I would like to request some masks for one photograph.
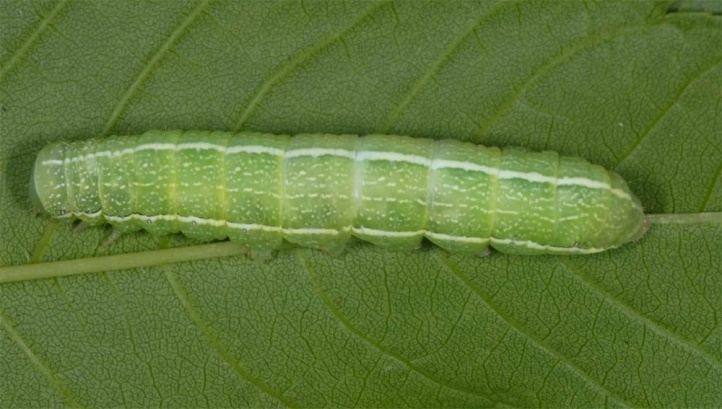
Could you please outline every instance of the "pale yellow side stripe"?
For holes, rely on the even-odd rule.
[[[286,234],[311,235],[328,235],[335,236],[346,232],[350,232],[362,239],[366,236],[397,238],[408,238],[420,236],[424,236],[432,240],[444,240],[468,243],[483,244],[487,243],[509,245],[538,250],[564,252],[572,254],[589,254],[601,252],[612,248],[593,248],[561,247],[551,246],[527,240],[505,239],[492,237],[486,238],[452,235],[425,230],[407,231],[390,231],[360,227],[348,226],[341,229],[315,228],[284,228],[260,224],[249,224],[229,222],[224,220],[211,219],[192,216],[168,215],[149,215],[133,214],[126,216],[113,216],[103,215],[101,211],[91,213],[78,212],[65,214],[57,217],[62,218],[78,217],[83,218],[98,218],[103,217],[111,223],[119,223],[129,221],[153,222],[161,220],[168,221],[176,221],[193,224],[220,227],[227,227],[233,229],[251,231],[280,232]]]

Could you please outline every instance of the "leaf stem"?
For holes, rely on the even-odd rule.
[[[69,260],[13,266],[0,267],[0,284],[11,282],[74,275],[78,274],[127,269],[149,266],[156,266],[179,262],[246,254],[247,250],[241,245],[231,242],[220,242],[215,243],[183,247],[130,253],[118,255],[84,258]]]
[[[722,223],[722,212],[709,212],[707,213],[687,213],[651,214],[646,215],[647,221],[652,224],[694,224],[717,223]]]

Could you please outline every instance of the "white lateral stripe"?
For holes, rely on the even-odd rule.
[[[142,144],[132,148],[127,148],[115,151],[101,151],[85,155],[59,160],[52,159],[41,162],[44,165],[56,165],[101,157],[117,158],[118,157],[142,151],[185,150],[213,150],[227,154],[243,153],[266,154],[277,156],[283,155],[284,150],[277,148],[259,145],[241,145],[226,147],[216,144],[201,142],[175,144],[169,143],[156,143]]]
[[[578,254],[589,254],[601,252],[609,249],[613,247],[601,248],[589,248],[567,247],[559,247],[541,244],[539,243],[527,240],[505,239],[495,238],[490,238],[492,244],[506,244],[539,250],[553,251],[566,252]]]
[[[102,214],[102,210],[99,210],[99,211],[91,213],[81,212],[73,212],[65,213],[60,215],[54,216],[52,217],[59,218],[67,218],[76,217],[81,218],[79,217],[90,218],[98,218],[103,215]]]
[[[334,229],[316,228],[282,228],[283,233],[290,234],[304,234],[323,235],[327,234],[332,235],[337,235],[345,229],[339,230]]]
[[[440,159],[435,161],[433,165],[434,169],[451,168],[481,172],[490,175],[496,175],[501,179],[520,179],[530,182],[555,184],[558,186],[580,186],[595,189],[601,189],[608,190],[613,194],[621,198],[631,200],[630,195],[622,190],[613,188],[607,183],[591,179],[580,177],[565,177],[557,178],[540,174],[536,172],[525,172],[506,170],[498,170],[498,175],[496,168],[491,167],[474,163]]]
[[[417,155],[406,154],[395,152],[371,151],[360,151],[356,156],[357,159],[361,161],[372,161],[379,160],[393,162],[402,162],[415,164],[425,166],[430,166],[432,161],[428,158]]]
[[[399,238],[412,237],[422,235],[426,232],[424,230],[410,231],[390,231],[367,228],[368,227],[352,227],[352,232],[356,234],[379,237],[394,237]]]
[[[614,247],[596,248],[561,247],[547,245],[528,240],[504,239],[492,237],[487,238],[452,235],[425,230],[407,231],[390,231],[360,227],[349,226],[339,229],[317,228],[284,228],[260,224],[246,224],[229,222],[224,220],[200,218],[193,216],[167,215],[154,215],[150,216],[138,214],[132,214],[127,216],[104,216],[106,220],[113,222],[123,222],[133,220],[145,222],[163,220],[184,222],[193,224],[208,225],[250,231],[280,232],[288,234],[335,235],[350,231],[354,234],[379,237],[406,238],[424,235],[431,239],[443,240],[481,244],[485,243],[510,245],[538,250],[562,252],[573,254],[590,254],[604,251]],[[56,216],[60,218],[76,217],[97,218],[102,217],[102,211],[91,213],[77,212]]]
[[[62,165],[66,162],[62,160],[50,159],[52,160],[46,160],[42,162],[42,165]]]
[[[263,154],[268,154],[276,156],[282,156],[285,150],[278,148],[270,147],[259,145],[239,145],[228,147],[225,151],[226,154],[244,153]]]
[[[560,185],[578,186],[582,186],[592,188],[605,189],[610,187],[607,183],[590,179],[579,177],[562,177],[558,179],[557,184]]]
[[[425,236],[430,239],[454,241],[470,243],[483,244],[490,242],[488,238],[473,237],[465,236],[458,236],[434,232],[430,231],[426,231]]]
[[[497,169],[493,167],[482,165],[476,163],[442,159],[436,159],[433,164],[433,168],[435,169],[452,168],[465,170],[470,171],[480,172],[491,175],[496,175]]]
[[[85,160],[93,158],[104,157],[115,158],[140,151],[149,150],[155,151],[168,150],[176,150],[178,145],[169,143],[153,143],[151,144],[145,144],[137,146],[133,148],[127,148],[117,151],[102,151],[82,156],[64,159],[68,162],[75,162],[81,160]]]
[[[519,179],[534,183],[547,183],[559,186],[579,186],[594,189],[608,190],[614,195],[627,200],[633,201],[630,195],[621,189],[613,188],[608,183],[583,177],[564,177],[558,178],[541,174],[537,172],[525,172],[499,169],[477,163],[442,159],[432,160],[422,156],[395,152],[375,151],[351,151],[346,149],[326,148],[300,148],[287,151],[277,148],[260,145],[240,145],[228,147],[205,142],[192,142],[180,144],[164,143],[154,143],[144,144],[116,151],[102,151],[62,160],[52,159],[43,161],[42,165],[61,165],[65,163],[100,157],[115,157],[146,150],[214,150],[227,154],[244,153],[276,155],[288,158],[303,157],[335,156],[362,161],[384,161],[410,163],[423,166],[429,166],[433,169],[439,169],[450,168],[483,173],[496,176],[501,179]]]
[[[339,157],[344,157],[350,159],[354,159],[355,155],[353,151],[343,149],[331,148],[300,148],[291,150],[285,152],[285,158],[304,157],[334,156]]]
[[[175,221],[193,224],[204,225],[208,225],[216,227],[227,227],[240,230],[256,230],[272,232],[281,232],[291,234],[322,234],[338,235],[340,231],[335,229],[315,228],[282,228],[277,226],[273,226],[258,224],[248,224],[228,222],[224,220],[202,218],[194,216],[166,215],[150,215],[133,214],[125,216],[116,216],[104,215],[105,219],[111,222],[126,222],[131,220],[145,222],[153,222],[161,220],[166,221]],[[102,211],[92,213],[78,212],[64,214],[57,217],[62,218],[74,217],[98,218],[102,216]]]
[[[501,179],[520,179],[531,182],[542,183],[549,183],[553,184],[557,182],[555,177],[546,176],[536,172],[522,172],[510,170],[504,170],[500,169],[497,176]]]

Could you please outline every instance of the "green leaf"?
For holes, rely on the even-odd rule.
[[[0,267],[0,358],[0,407],[256,407],[265,406],[312,407],[721,407],[722,399],[722,17],[705,3],[484,1],[480,2],[253,2],[101,2],[1,0],[0,5]],[[230,243],[202,245],[180,237],[158,238],[140,232],[109,241],[110,230],[51,221],[34,213],[27,189],[34,156],[47,142],[142,132],[149,129],[251,129],[272,132],[390,133],[468,140],[489,145],[516,145],[580,156],[620,172],[641,199],[654,225],[643,240],[603,254],[577,257],[455,256],[429,246],[411,253],[391,253],[357,242],[340,256],[291,247],[268,261],[252,260]]]

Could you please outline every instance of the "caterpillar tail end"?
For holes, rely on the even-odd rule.
[[[640,201],[636,196],[632,195],[633,200],[635,204],[631,210],[630,208],[630,214],[629,218],[634,221],[631,225],[636,227],[636,229],[632,230],[625,242],[635,242],[640,240],[646,234],[650,227],[651,223],[649,219],[645,216],[643,208]]]
[[[631,237],[629,241],[634,242],[638,241],[639,240],[646,235],[646,234],[650,227],[652,223],[648,217],[644,217],[642,222],[639,227],[636,233]]]

